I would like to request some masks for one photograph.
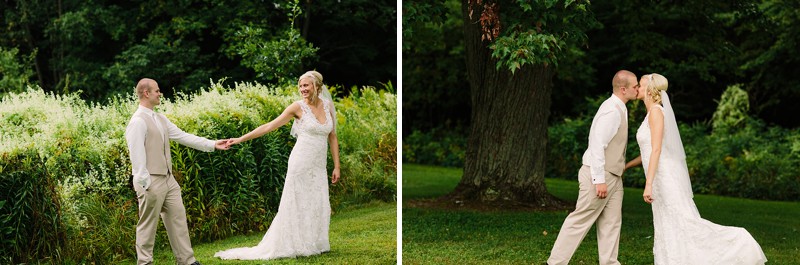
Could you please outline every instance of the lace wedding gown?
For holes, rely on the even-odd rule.
[[[321,124],[303,100],[299,101],[303,114],[293,125],[292,134],[296,134],[297,140],[288,160],[288,168],[282,193],[278,211],[269,228],[259,244],[254,247],[236,248],[218,252],[214,255],[223,259],[262,260],[291,257],[316,255],[330,250],[329,237],[329,229],[331,209],[329,200],[328,181],[326,168],[328,141],[328,136],[333,128],[333,123],[329,105],[331,101],[323,100],[325,111],[325,122]]]
[[[693,200],[693,195],[682,144],[678,140],[677,144],[681,150],[671,151],[675,148],[666,146],[669,141],[663,141],[662,151],[652,188],[653,199],[652,205],[654,229],[654,265],[695,265],[764,264],[767,260],[761,248],[751,235],[743,228],[719,225],[701,218]],[[641,151],[641,156],[645,172],[648,166],[652,148],[648,112],[647,116],[635,135]],[[676,126],[664,125],[664,139],[679,137]],[[664,112],[667,121],[667,115],[674,115],[669,107],[670,113]],[[664,111],[663,106],[657,105],[652,108],[657,107]],[[664,105],[670,107],[667,99]]]

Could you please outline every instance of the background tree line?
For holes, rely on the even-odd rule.
[[[36,0],[32,1],[0,1],[0,94],[25,90],[25,84],[40,85],[45,91],[63,94],[80,91],[81,98],[100,101],[114,94],[127,94],[137,79],[147,76],[158,80],[167,97],[179,92],[190,93],[209,85],[210,79],[228,78],[232,81],[278,82],[293,79],[305,70],[315,68],[325,75],[326,83],[342,85],[346,87],[367,85],[381,87],[380,83],[396,82],[396,2],[386,0],[372,1],[362,0],[328,1],[294,0],[260,1],[189,0],[185,1],[159,1],[153,0],[123,1]]]
[[[800,116],[788,114],[800,112],[800,83],[794,79],[800,74],[800,63],[797,49],[800,37],[800,4],[796,1],[772,0],[750,1],[632,1],[611,0],[591,2],[590,9],[600,25],[586,31],[588,44],[569,47],[578,55],[562,58],[553,81],[550,123],[587,112],[585,99],[610,94],[610,79],[618,69],[629,69],[639,75],[655,72],[665,75],[670,80],[670,89],[679,121],[691,123],[710,119],[724,90],[729,86],[739,84],[750,96],[750,113],[768,123],[788,128],[800,127]],[[413,1],[404,5],[403,79],[404,83],[403,135],[407,137],[413,130],[428,131],[435,129],[439,132],[464,131],[470,122],[469,85],[466,76],[465,54],[460,1],[450,0],[441,6],[421,6]],[[426,12],[427,20],[405,20],[409,12]],[[507,5],[506,9],[519,8]]]
[[[695,191],[767,199],[790,199],[800,190],[792,183],[800,181],[799,169],[790,165],[800,162],[800,145],[797,128],[800,118],[785,114],[797,112],[800,86],[791,79],[797,72],[796,56],[798,3],[779,0],[749,1],[607,1],[599,3],[577,0],[471,0],[432,2],[408,0],[403,2],[404,109],[403,148],[405,162],[444,164],[464,167],[464,175],[454,191],[441,198],[441,202],[464,201],[495,204],[522,203],[544,207],[558,204],[546,190],[543,177],[572,177],[586,145],[586,132],[599,103],[610,95],[610,79],[618,69],[628,69],[640,75],[657,72],[668,77],[676,114],[682,127],[688,153],[707,157],[691,157],[690,173],[704,179],[693,181]],[[630,107],[632,124],[637,124],[642,120],[640,103]],[[630,160],[638,154],[635,141],[631,136],[628,155]],[[759,167],[772,165],[782,171],[759,171]],[[781,186],[780,191],[765,196],[763,190]],[[626,178],[628,184],[637,185],[637,178]]]

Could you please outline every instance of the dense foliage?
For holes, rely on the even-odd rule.
[[[573,52],[581,56],[568,57],[560,64],[554,82],[551,123],[582,114],[585,99],[609,94],[611,76],[619,69],[628,69],[640,75],[655,72],[665,75],[670,80],[670,89],[675,96],[683,99],[674,106],[681,120],[688,123],[710,120],[715,110],[715,102],[727,87],[737,84],[750,95],[751,114],[767,123],[789,128],[800,126],[800,116],[786,114],[800,111],[800,86],[792,77],[800,75],[797,47],[800,39],[800,2],[783,0],[739,1],[689,1],[685,2],[608,0],[610,1],[593,1],[589,7],[602,27],[587,31],[588,45],[573,47]],[[409,5],[404,1],[404,12],[428,12],[433,18],[422,21],[404,21],[403,65],[404,83],[403,103],[415,106],[404,110],[403,135],[407,137],[413,130],[428,131],[434,128],[448,129],[460,126],[469,127],[470,100],[467,87],[462,25],[459,20],[460,1],[450,0],[440,9],[421,4]]]
[[[737,87],[731,87],[726,91],[717,108],[719,115],[710,123],[679,123],[694,192],[701,193],[760,199],[797,201],[800,191],[800,131],[771,126],[751,116],[741,116],[748,108],[747,93]],[[550,126],[549,131],[547,170],[548,177],[574,180],[588,144],[587,139],[593,116],[605,97],[590,98],[584,105],[584,113],[575,118],[566,118]],[[403,160],[407,162],[462,167],[466,142],[464,135],[439,131],[425,132],[415,131],[403,139]],[[629,105],[629,140],[627,150],[627,161],[639,156],[639,149],[635,137],[638,126],[646,115],[643,103],[637,101]],[[645,180],[641,166],[626,171],[623,179],[626,186],[643,187]]]
[[[107,264],[135,255],[133,244],[137,210],[134,192],[129,184],[130,166],[124,135],[125,127],[138,103],[131,97],[115,97],[106,104],[87,103],[76,94],[61,96],[47,93],[38,88],[31,88],[25,93],[5,95],[0,102],[0,186],[5,191],[0,198],[0,263],[33,263],[48,259],[55,263],[90,263]],[[264,231],[277,210],[288,158],[295,139],[289,135],[289,125],[276,131],[228,150],[205,153],[172,143],[173,164],[176,178],[181,185],[193,243],[256,231]],[[396,197],[396,97],[391,93],[369,87],[349,91],[349,97],[337,99],[336,105],[341,154],[341,182],[331,186],[331,203],[334,210],[375,200],[394,202]],[[231,88],[220,81],[192,96],[181,94],[174,100],[164,99],[158,109],[184,131],[212,139],[237,137],[276,117],[293,101],[298,99],[295,85],[269,87],[254,83],[237,83]],[[162,228],[157,238],[158,244],[168,244]],[[341,93],[334,87],[334,94]]]
[[[469,97],[471,103],[468,145],[464,160],[464,175],[460,183],[448,197],[458,200],[478,201],[482,203],[509,202],[519,202],[549,205],[562,203],[547,192],[544,184],[547,132],[553,88],[552,79],[560,65],[570,63],[573,58],[583,57],[578,47],[587,44],[586,30],[599,26],[589,6],[589,1],[536,0],[532,1],[506,0],[462,0],[459,15],[453,16],[462,20],[463,35],[456,37],[463,39]],[[446,1],[437,2],[408,0],[403,2],[404,22],[409,27],[404,28],[403,35],[412,39],[417,38],[410,24],[425,26],[429,23],[441,23],[441,16],[455,13]],[[423,37],[416,44],[425,45]],[[518,153],[519,149],[530,150],[525,153]],[[421,65],[418,70],[424,70],[428,65]],[[455,86],[444,89],[463,89]],[[408,51],[411,45],[402,45]]]
[[[297,76],[312,67],[325,74],[327,83],[343,85],[347,87],[368,85],[380,88],[380,82],[396,81],[396,2],[387,0],[306,1],[294,0],[258,1],[195,0],[171,2],[152,0],[119,1],[43,0],[39,1],[0,1],[0,63],[0,94],[20,90],[19,81],[36,85],[48,92],[63,94],[80,91],[80,98],[103,102],[111,95],[129,93],[131,81],[146,77],[155,78],[169,97],[176,92],[192,93],[212,79],[228,78],[234,81],[278,82],[282,76]]]
[[[413,129],[426,130],[433,128],[451,129],[455,127],[467,127],[470,115],[470,99],[469,86],[466,75],[466,70],[463,34],[463,21],[460,16],[460,2],[447,0],[439,12],[446,13],[432,18],[446,21],[437,22],[418,21],[413,24],[404,23],[403,56],[403,71],[404,93],[402,98],[404,110],[403,117],[403,135],[409,135]],[[434,12],[424,7],[418,7],[426,3],[420,3],[416,6],[404,7],[403,20],[407,19],[407,14],[414,12]],[[405,36],[413,32],[413,36]]]
[[[463,167],[467,142],[464,132],[457,132],[453,130],[435,130],[427,132],[423,132],[416,130],[407,136],[403,138],[403,156],[404,162],[435,165],[451,167]]]

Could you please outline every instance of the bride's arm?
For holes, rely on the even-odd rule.
[[[652,194],[652,185],[655,177],[659,162],[662,148],[662,143],[664,127],[664,118],[662,110],[659,108],[652,108],[649,118],[649,125],[651,133],[651,147],[652,147],[650,159],[646,174],[646,184],[643,197],[646,202],[650,203],[653,201]]]
[[[331,178],[331,182],[334,183],[338,182],[340,175],[340,169],[339,148],[338,137],[336,131],[336,126],[337,124],[334,120],[333,124],[334,128],[332,130],[329,134],[328,139],[330,146],[331,153],[334,165],[334,169],[333,169]],[[330,110],[332,119],[336,119],[336,115],[335,110],[332,102],[330,102],[331,106]]]
[[[332,178],[331,183],[335,183],[339,180],[340,176],[340,170],[339,149],[338,138],[335,130],[332,130],[328,137],[329,139],[331,153],[334,165],[334,168],[332,174]]]
[[[642,163],[641,155],[626,163],[624,170],[626,170],[633,167],[641,165]]]
[[[300,113],[300,108],[297,103],[293,103],[284,110],[283,113],[273,120],[267,123],[262,125],[248,133],[238,138],[232,139],[231,144],[237,144],[242,142],[260,137],[267,133],[272,131],[286,124],[294,117],[298,117],[298,113]]]

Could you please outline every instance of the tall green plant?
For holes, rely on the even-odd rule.
[[[744,128],[748,118],[748,112],[750,108],[748,93],[742,89],[738,84],[727,88],[719,100],[717,108],[712,117],[712,126],[715,134],[726,134],[738,129]]]
[[[125,127],[138,103],[132,96],[111,98],[106,105],[86,103],[75,94],[59,96],[46,93],[39,89],[32,89],[24,93],[6,95],[0,102],[0,185],[6,191],[0,199],[0,230],[4,253],[10,253],[4,263],[30,262],[47,258],[57,259],[57,263],[112,263],[131,255],[133,231],[136,221],[135,195],[129,183],[130,165],[124,135]],[[289,127],[285,126],[259,139],[237,146],[233,150],[205,153],[172,143],[172,152],[175,177],[181,185],[192,239],[198,242],[266,229],[277,208],[285,176],[288,156],[295,141],[289,134]],[[331,202],[334,210],[374,200],[394,201],[396,188],[396,95],[367,87],[353,90],[349,97],[336,100],[341,148],[342,181],[331,187]],[[175,100],[164,99],[157,108],[186,132],[213,139],[237,137],[273,119],[299,97],[295,85],[271,86],[249,83],[237,83],[228,87],[220,81],[196,94],[179,95]],[[52,194],[48,196],[29,197],[30,194]],[[161,234],[157,240],[163,244],[167,242]],[[20,233],[34,227],[35,233]],[[31,237],[37,239],[33,245],[29,245]]]
[[[56,192],[56,184],[46,167],[41,166],[43,159],[34,150],[25,152],[13,154],[3,153],[0,162],[0,189],[5,190],[0,195],[0,262],[5,263],[34,262],[40,259],[52,259],[59,260],[62,256],[62,247],[67,240],[64,224],[61,219],[60,201]]]

